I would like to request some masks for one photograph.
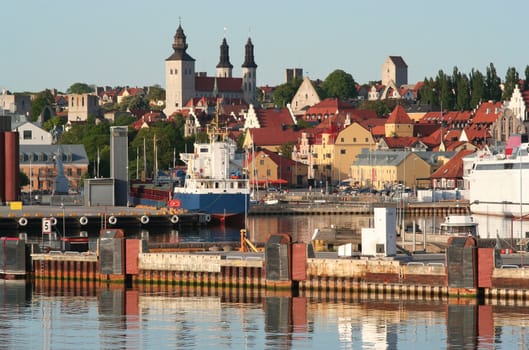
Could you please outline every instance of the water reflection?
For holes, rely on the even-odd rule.
[[[80,349],[108,348],[117,349],[144,348],[202,348],[229,349],[233,348],[270,349],[340,348],[345,349],[369,348],[386,349],[409,348],[494,349],[527,348],[526,333],[529,322],[529,308],[526,304],[514,305],[487,304],[479,305],[470,300],[460,303],[456,301],[418,301],[393,299],[389,297],[375,299],[363,294],[349,294],[345,300],[324,298],[310,295],[293,297],[236,290],[197,288],[158,288],[153,286],[143,289],[126,290],[119,287],[87,287],[95,293],[85,293],[85,286],[74,286],[66,282],[38,283],[32,288],[24,283],[4,281],[0,289],[2,326],[5,331],[0,333],[0,343],[3,348],[29,348],[39,344],[41,348],[65,349],[75,348]]]

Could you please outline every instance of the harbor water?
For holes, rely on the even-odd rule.
[[[215,290],[204,288],[147,286],[140,290],[108,285],[81,285],[66,283],[46,285],[16,281],[2,281],[0,289],[2,324],[4,331],[0,333],[0,348],[36,349],[152,349],[179,348],[205,349],[318,349],[324,346],[330,349],[393,349],[401,348],[502,349],[528,349],[529,302],[487,302],[481,304],[474,300],[451,300],[400,298],[388,295],[356,294],[327,295],[323,293],[307,294],[296,297],[284,296],[270,292],[257,292],[234,290]],[[341,216],[328,216],[248,217],[247,227],[251,240],[264,243],[268,234],[281,232],[291,234],[294,241],[309,242],[315,228],[333,225],[361,230],[370,225],[370,216]],[[240,227],[219,227],[182,230],[129,230],[126,235],[147,237],[151,242],[205,241],[238,241]],[[433,222],[419,217],[417,222]],[[91,238],[98,233],[89,232]]]

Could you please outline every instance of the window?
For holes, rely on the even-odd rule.
[[[341,155],[346,154],[346,150],[345,149],[341,149],[340,152],[340,154],[343,154]]]
[[[32,138],[32,130],[24,130],[23,133],[23,139],[26,140],[31,140]]]

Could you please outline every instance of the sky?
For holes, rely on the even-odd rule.
[[[344,1],[283,0],[255,1],[231,0],[225,1],[109,0],[17,0],[3,2],[0,18],[3,33],[0,37],[0,87],[13,92],[38,92],[48,88],[55,88],[63,92],[74,83],[114,86],[148,86],[156,84],[165,87],[165,59],[171,55],[173,38],[180,22],[187,38],[188,52],[195,60],[195,70],[213,75],[218,64],[222,39],[227,38],[234,77],[240,77],[246,39],[251,36],[257,68],[257,84],[274,86],[285,82],[285,68],[301,68],[310,79],[324,79],[337,68],[352,75],[357,84],[381,79],[381,68],[387,56],[402,56],[408,66],[408,82],[412,84],[437,75],[440,69],[451,75],[455,66],[465,75],[475,69],[483,73],[492,62],[500,78],[504,79],[507,68],[514,67],[522,78],[529,61],[529,48],[525,36],[529,2],[525,0],[474,0]]]

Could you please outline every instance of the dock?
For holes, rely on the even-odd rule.
[[[472,237],[464,237],[450,240],[445,254],[428,254],[384,256],[360,256],[342,257],[327,253],[323,254],[314,252],[310,244],[291,242],[289,236],[284,234],[271,235],[262,252],[240,252],[235,246],[191,251],[151,250],[145,241],[140,239],[126,239],[121,229],[110,229],[102,231],[96,252],[69,252],[53,251],[45,253],[32,250],[30,264],[24,264],[28,251],[21,248],[26,244],[22,240],[11,239],[4,242],[1,261],[5,261],[0,270],[4,278],[20,278],[25,270],[27,278],[38,283],[53,281],[57,285],[67,285],[71,283],[115,284],[141,288],[152,286],[171,288],[198,288],[250,290],[267,293],[281,293],[285,295],[301,295],[313,293],[347,294],[354,293],[369,293],[374,295],[424,299],[463,298],[483,298],[491,300],[510,300],[521,303],[529,302],[529,269],[511,264],[503,264],[498,251]],[[16,255],[6,258],[6,254]]]
[[[170,210],[166,208],[161,209],[146,207],[103,207],[69,206],[25,205],[20,209],[14,210],[7,206],[0,206],[0,227],[4,228],[21,230],[40,229],[43,224],[43,219],[49,219],[52,226],[64,227],[75,227],[81,229],[89,227],[116,227],[145,226],[206,225],[212,220],[208,214],[186,212],[182,210]]]
[[[445,216],[451,214],[466,214],[470,212],[470,207],[468,201],[414,202],[415,201],[400,202],[384,200],[376,197],[364,197],[357,200],[352,200],[348,198],[333,196],[326,196],[315,199],[308,199],[304,197],[296,196],[288,196],[279,200],[274,204],[267,204],[263,202],[252,204],[249,211],[249,215],[373,215],[373,207],[392,207],[398,210],[403,210],[407,216],[421,216],[430,215]]]

